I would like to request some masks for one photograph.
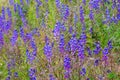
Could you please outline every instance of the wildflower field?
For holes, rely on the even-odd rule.
[[[0,0],[0,80],[120,80],[120,0]]]

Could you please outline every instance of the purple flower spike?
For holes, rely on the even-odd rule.
[[[7,10],[8,17],[11,18],[12,16],[11,11],[9,7],[7,7],[6,12]]]
[[[86,0],[82,0],[82,2],[85,6],[86,4]]]
[[[36,73],[36,69],[32,68],[30,68],[28,72],[29,72],[29,74],[30,80],[37,80],[35,74]]]
[[[2,31],[0,29],[0,49],[3,47],[4,43],[4,37]]]
[[[3,6],[2,9],[1,16],[4,21],[5,19],[5,8]]]
[[[60,36],[59,49],[62,54],[65,50],[64,49],[65,44],[64,39],[64,35],[62,33]]]
[[[74,26],[76,26],[76,24],[78,21],[78,17],[76,13],[74,13]]]
[[[66,71],[70,71],[71,65],[71,59],[67,56],[65,56],[64,61],[64,68]]]
[[[100,44],[101,43],[97,42],[95,43],[96,47],[93,51],[95,54],[98,54],[101,50]]]
[[[110,16],[110,12],[108,8],[106,10],[106,22],[110,21],[111,17]]]
[[[62,5],[63,12],[62,10],[62,12],[64,21],[65,19],[66,21],[70,13],[69,12],[69,6],[67,5]]]
[[[105,56],[106,55],[109,53],[109,50],[106,46],[102,52]]]
[[[84,76],[85,76],[86,72],[86,70],[87,69],[83,68],[82,69],[80,72],[81,75]]]
[[[62,23],[58,21],[58,23],[57,21],[53,31],[54,36],[57,37],[59,36],[61,31],[65,31],[66,29],[64,25],[63,23],[62,25]]]
[[[84,47],[83,45],[79,45],[78,48],[78,55],[79,59],[84,59],[84,50],[85,52]]]
[[[26,2],[29,6],[30,3],[30,0],[26,0]]]
[[[40,0],[36,0],[37,5],[40,6],[42,5],[42,2]]]
[[[17,3],[18,12],[20,17],[24,17],[23,11],[21,6],[18,4]]]
[[[113,48],[112,43],[112,41],[110,39],[108,42],[108,49],[111,50]]]
[[[73,34],[69,42],[70,44],[70,48],[73,56],[75,54],[78,46],[77,47],[78,41],[75,34]]]
[[[12,5],[14,4],[14,0],[9,0],[9,4]]]
[[[116,16],[119,21],[120,19],[120,14],[119,12]]]
[[[5,79],[7,80],[11,80],[10,76],[9,76]]]
[[[36,5],[36,18],[39,18],[39,5]]]
[[[12,46],[14,46],[16,43],[18,36],[18,32],[19,31],[15,30],[14,29],[13,34],[10,40]]]
[[[94,61],[94,65],[97,66],[98,66],[99,62],[99,59],[97,59]]]
[[[80,6],[80,18],[81,24],[84,24],[84,11],[82,6]]]
[[[89,56],[92,56],[92,52],[88,46],[87,51]]]
[[[94,19],[94,15],[92,10],[90,10],[89,16],[90,20],[93,20]]]
[[[70,77],[70,72],[69,71],[65,71],[64,74],[64,78],[69,79]]]
[[[20,4],[23,5],[24,5],[23,0],[20,0]]]
[[[55,0],[57,8],[60,9],[61,5],[61,4],[60,0]]]
[[[52,46],[48,43],[50,42],[47,42],[44,47],[44,53],[48,61],[50,62],[52,55]]]
[[[98,4],[102,1],[100,0],[90,0],[89,4],[92,9],[99,9],[100,5]]]
[[[14,72],[14,77],[18,77],[18,72]]]
[[[52,74],[49,75],[49,80],[56,80]]]
[[[66,78],[70,78],[70,74],[71,70],[70,72],[71,66],[71,60],[68,56],[67,54],[64,58],[64,71],[65,69],[64,77]]]

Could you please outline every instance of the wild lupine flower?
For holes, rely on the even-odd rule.
[[[58,37],[60,35],[60,31],[65,31],[66,29],[64,25],[65,24],[60,23],[62,22],[57,22],[54,28],[53,32],[55,37]]]
[[[64,76],[65,78],[69,78],[70,76],[70,72],[71,64],[71,60],[68,56],[68,55],[64,57],[64,69],[65,71]]]
[[[89,3],[91,8],[94,9],[99,9],[100,5],[99,4],[101,0],[90,0],[90,2]]]
[[[85,79],[88,80],[90,80],[90,78]]]
[[[5,19],[5,8],[3,6],[2,9],[1,16],[4,21]]]
[[[108,56],[107,55],[103,55],[102,60],[106,62],[104,63],[107,64]]]
[[[115,9],[117,7],[116,2],[116,0],[112,0],[112,9]]]
[[[14,29],[13,34],[10,40],[12,46],[14,46],[16,43],[18,36],[18,32],[19,31],[15,30]]]
[[[10,80],[11,78],[11,68],[12,64],[8,63],[7,64],[8,74],[8,78],[7,76],[6,80]]]
[[[100,80],[104,80],[103,77],[103,75],[99,75],[98,78]]]
[[[35,76],[36,70],[37,69],[31,68],[29,70],[29,74],[30,80],[36,80],[36,74]]]
[[[111,24],[113,21],[116,25],[118,22],[117,17],[113,16],[111,18]]]
[[[80,36],[79,43],[81,45],[85,45],[86,43],[87,36],[86,36],[85,32],[82,32]]]
[[[110,12],[108,8],[106,10],[106,21],[108,22],[109,21],[111,17],[110,16]]]
[[[29,0],[26,0],[26,2],[29,6],[30,2]]]
[[[98,66],[99,62],[99,59],[97,59],[94,61],[94,65],[97,66]]]
[[[94,18],[93,10],[90,10],[89,16],[90,20],[93,20]]]
[[[56,80],[52,74],[49,75],[49,80]]]
[[[34,40],[32,40],[31,39],[30,44],[32,48],[37,48],[35,43]]]
[[[92,56],[92,52],[88,46],[87,51],[89,56]]]
[[[21,6],[18,4],[17,3],[18,12],[20,17],[24,17],[23,11]]]
[[[73,30],[72,26],[70,27],[69,28],[69,33],[72,34]]]
[[[26,33],[25,38],[25,42],[33,39],[32,36],[32,34],[30,33]]]
[[[67,5],[62,4],[62,16],[65,21],[68,17],[70,13],[69,12],[69,6]]]
[[[74,55],[76,53],[78,41],[75,34],[73,34],[69,42],[70,43],[70,47],[72,55]]]
[[[90,34],[93,34],[93,29],[92,26],[89,30]]]
[[[32,36],[35,35],[40,36],[39,29],[38,28],[34,28],[31,32]]]
[[[36,0],[37,5],[40,6],[42,5],[42,2],[40,0]]]
[[[65,49],[63,48],[65,47],[64,36],[62,33],[60,36],[59,49],[60,52],[63,53]]]
[[[24,32],[23,27],[20,27],[20,37],[23,39],[25,35],[24,36]]]
[[[10,29],[12,24],[12,22],[10,20],[5,22],[7,23],[6,24],[4,30],[7,34]]]
[[[86,69],[84,68],[83,68],[82,69],[80,72],[80,73],[83,77],[86,73]]]
[[[117,7],[117,12],[120,13],[120,4],[118,4]]]
[[[86,0],[82,0],[82,2],[85,6],[86,4]]]
[[[71,67],[71,59],[67,56],[65,56],[64,59],[64,69],[67,71],[69,71]]]
[[[18,77],[18,72],[14,72],[14,77]]]
[[[11,11],[9,7],[7,7],[6,12],[7,10],[8,17],[11,18],[12,16]]]
[[[59,9],[61,6],[61,4],[60,0],[55,0],[57,8]]]
[[[33,63],[33,59],[34,61],[36,56],[34,56],[34,54],[29,52],[28,48],[26,51],[27,60],[25,60],[31,64]]]
[[[102,52],[105,56],[106,55],[109,53],[109,50],[106,46]]]
[[[20,0],[20,4],[23,5],[24,4],[23,0]]]
[[[64,74],[64,78],[69,79],[70,77],[70,71],[65,71]]]
[[[79,43],[78,48],[78,55],[79,59],[84,59],[84,54],[85,50],[84,45],[80,45]]]
[[[0,31],[0,49],[3,47],[4,43],[4,36],[1,30]]]
[[[107,46],[110,51],[113,47],[112,44],[112,41],[110,39],[108,42],[108,46]]]
[[[15,3],[14,6],[14,12],[18,11],[17,10],[17,5],[19,5]]]
[[[118,21],[119,19],[120,21],[120,13],[119,13],[116,15]]]
[[[111,69],[110,71],[108,68],[107,73],[111,73]]]
[[[106,62],[104,63],[107,64],[108,56],[107,56],[109,52],[109,49],[106,47],[105,47],[102,52],[103,53],[103,57],[102,60]]]
[[[70,52],[71,51],[70,47],[70,43],[68,42],[65,48],[66,53],[67,52]]]
[[[52,56],[52,46],[48,43],[50,42],[47,42],[44,47],[44,53],[48,61],[50,61]]]
[[[48,2],[48,0],[45,1]]]
[[[5,79],[7,80],[11,80],[10,76],[9,76]]]
[[[39,18],[39,5],[36,5],[36,18]]]
[[[55,27],[53,31],[55,37],[59,36],[60,34],[60,28],[59,23],[56,23]]]
[[[21,6],[18,4],[17,3],[18,12],[20,16],[23,16],[23,12]]]
[[[78,21],[78,17],[76,13],[74,13],[74,26],[76,26],[76,24]]]
[[[95,54],[98,54],[101,50],[100,44],[101,43],[97,42],[95,43],[96,47],[93,51]]]
[[[33,51],[37,52],[37,47],[34,40],[31,40],[30,43],[30,45],[33,49]]]
[[[84,11],[82,6],[80,6],[80,20],[83,25],[84,23]]]
[[[12,5],[14,4],[14,0],[9,0],[9,4]]]

